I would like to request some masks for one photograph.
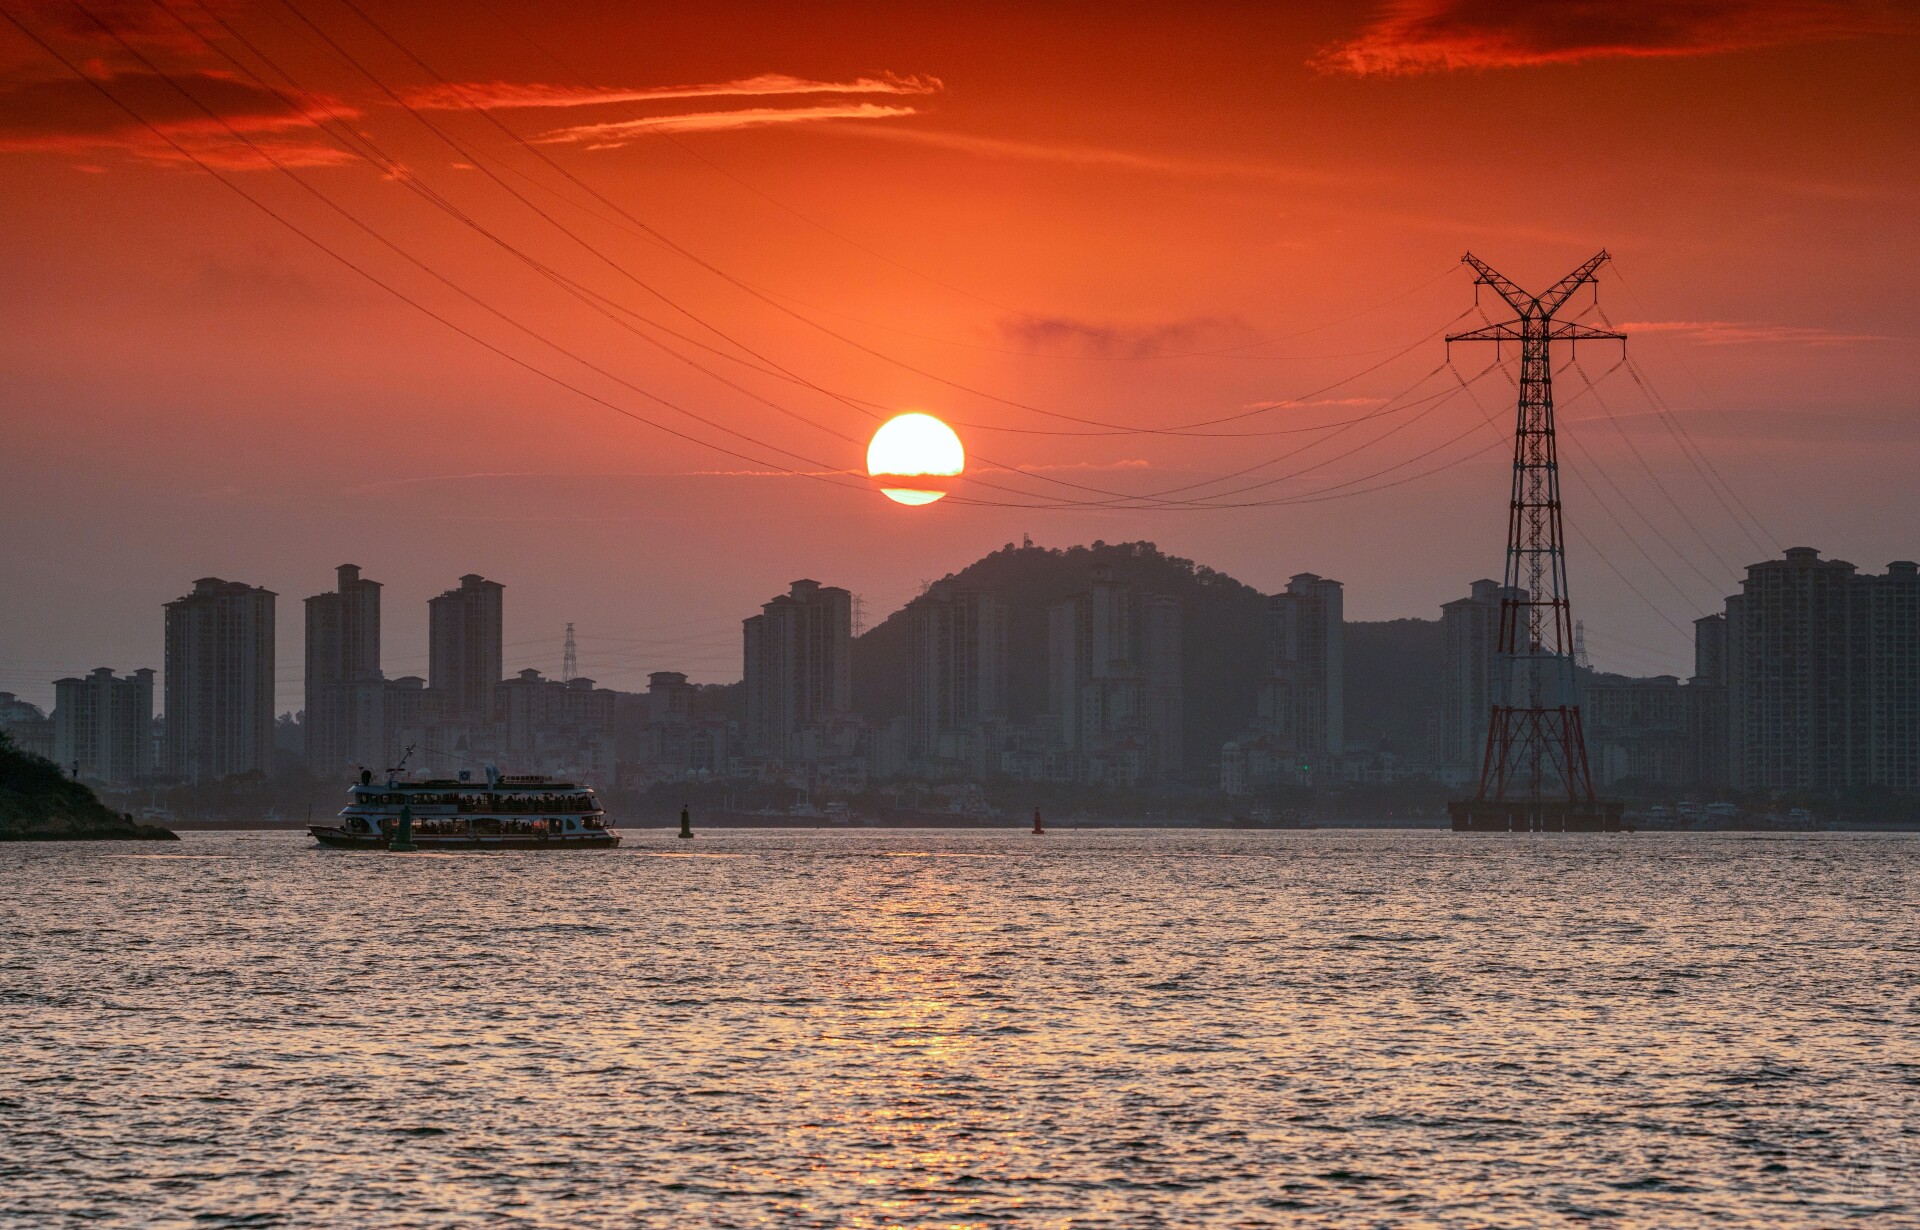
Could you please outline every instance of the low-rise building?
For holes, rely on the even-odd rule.
[[[688,680],[684,673],[671,671],[651,672],[646,693],[619,693],[614,719],[619,743],[619,781],[624,785],[643,785],[658,782],[721,777],[728,773],[731,753],[738,740],[734,726],[718,698]]]
[[[0,732],[4,732],[15,747],[23,752],[51,759],[54,753],[54,733],[52,720],[38,707],[9,692],[0,692]]]

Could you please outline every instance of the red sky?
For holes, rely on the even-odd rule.
[[[1915,350],[1920,43],[1910,5],[1807,0],[1163,6],[702,4],[644,13],[617,3],[412,5],[382,0],[0,0],[0,47],[0,272],[4,280],[0,687],[47,702],[53,677],[97,666],[160,666],[161,603],[214,574],[280,592],[282,706],[298,706],[301,600],[349,560],[385,583],[388,672],[424,669],[424,599],[474,570],[507,584],[509,665],[557,669],[563,624],[577,623],[585,672],[622,687],[659,668],[737,678],[738,619],[800,575],[849,586],[878,618],[929,580],[1027,532],[1044,545],[1147,538],[1271,591],[1305,569],[1346,581],[1350,617],[1424,616],[1500,566],[1507,464],[1485,415],[1511,417],[1511,387],[1497,369],[1460,394],[1438,334],[1475,303],[1463,250],[1537,290],[1604,246],[1616,257],[1585,320],[1627,327],[1634,370],[1597,345],[1559,375],[1574,597],[1600,667],[1686,672],[1685,628],[1774,546],[1808,544],[1873,569],[1920,554]],[[960,498],[917,511],[889,504],[854,478],[876,417],[909,408],[953,421],[976,459]],[[1457,346],[1457,372],[1474,378],[1494,356]]]

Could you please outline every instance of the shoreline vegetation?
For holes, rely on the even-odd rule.
[[[88,786],[66,778],[52,761],[19,750],[0,732],[0,841],[163,840],[177,840],[177,834],[164,827],[135,821],[130,813],[118,813],[105,806]]]

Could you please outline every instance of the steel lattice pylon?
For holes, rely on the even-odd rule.
[[[1624,340],[1625,334],[1557,320],[1554,316],[1580,286],[1590,284],[1609,254],[1602,251],[1538,296],[1530,295],[1469,253],[1462,259],[1476,271],[1476,286],[1490,286],[1514,312],[1516,318],[1447,337],[1447,341],[1518,342],[1521,358],[1504,587],[1501,597],[1494,694],[1476,805],[1483,808],[1513,801],[1513,827],[1562,827],[1540,821],[1546,807],[1597,808],[1576,693],[1573,624],[1568,590],[1552,393],[1551,344],[1556,341]]]

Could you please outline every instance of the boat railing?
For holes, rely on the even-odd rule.
[[[558,796],[464,795],[455,800],[457,812],[464,814],[483,814],[494,813],[523,814],[527,813],[580,815],[599,814],[604,811],[598,800],[590,796]]]
[[[429,819],[415,821],[413,832],[423,836],[566,836],[566,830],[537,819],[501,819],[496,821],[459,819]],[[584,818],[575,833],[604,831],[605,827],[598,819]]]

